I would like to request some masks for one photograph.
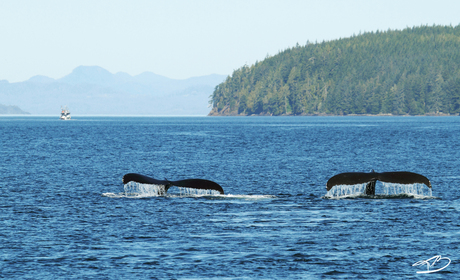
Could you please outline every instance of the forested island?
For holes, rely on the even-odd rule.
[[[423,26],[405,29],[370,32],[336,40],[318,43],[307,42],[305,46],[298,45],[271,56],[251,66],[246,65],[236,70],[222,83],[216,87],[211,97],[212,111],[208,114],[213,116],[230,115],[355,115],[377,115],[381,114],[394,115],[455,115],[460,113],[460,25],[455,27],[449,26]]]

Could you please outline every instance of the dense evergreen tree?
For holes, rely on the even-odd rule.
[[[460,114],[460,25],[455,27],[449,26],[423,26],[405,29],[401,31],[394,30],[371,32],[348,38],[313,44],[309,42],[304,46],[294,46],[251,66],[246,65],[236,70],[222,83],[216,87],[210,101],[213,107],[210,115],[303,115],[326,114],[342,115],[351,114],[408,114],[412,115],[435,114]]]

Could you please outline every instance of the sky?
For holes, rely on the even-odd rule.
[[[163,1],[145,0],[89,0],[66,1],[54,0],[0,0],[0,80],[15,82],[24,81],[36,75],[42,75],[57,79],[69,74],[79,65],[103,67],[112,73],[125,72],[134,76],[146,71],[175,79],[181,79],[212,74],[228,75],[245,64],[251,65],[296,44],[305,45],[307,41],[314,42],[333,40],[378,30],[399,29],[423,25],[449,25],[456,26],[460,24],[460,1],[456,0],[314,0],[297,1],[293,0],[212,0],[167,0]]]

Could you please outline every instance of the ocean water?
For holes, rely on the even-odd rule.
[[[0,117],[0,278],[11,279],[427,279],[457,279],[460,274],[460,117],[80,117],[76,116],[70,121],[61,121],[56,117]],[[326,192],[326,181],[341,172],[368,172],[372,169],[377,172],[408,171],[419,173],[431,179],[432,191],[422,185],[403,186],[378,183],[376,197],[362,196],[363,186],[340,186],[333,192]],[[160,186],[136,184],[122,185],[122,176],[132,171],[159,179],[177,180],[199,178],[215,181],[223,187],[226,195],[174,187],[163,195]],[[427,267],[412,267],[414,263],[438,255],[449,258],[452,262],[444,270],[427,275],[415,273]],[[447,260],[440,260],[432,270],[444,266]]]

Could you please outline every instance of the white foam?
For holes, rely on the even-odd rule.
[[[232,199],[251,200],[257,200],[272,199],[277,197],[273,195],[245,195],[229,194],[225,194],[227,195],[222,195],[222,197]]]

